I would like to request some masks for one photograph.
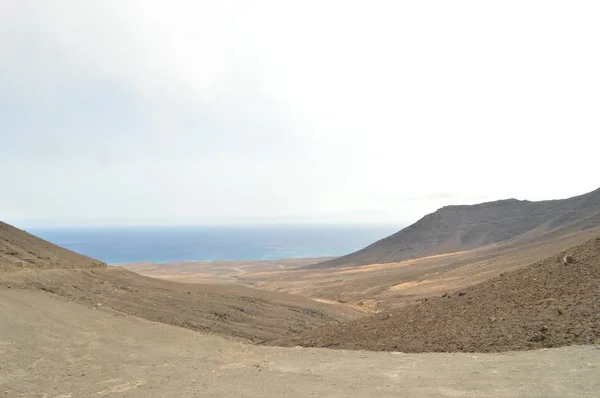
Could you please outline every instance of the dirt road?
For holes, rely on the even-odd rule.
[[[600,351],[592,346],[578,346],[538,351],[497,354],[405,354],[270,347],[258,347],[117,313],[102,307],[96,310],[44,292],[0,288],[0,396],[13,397],[203,397],[325,397],[370,396],[387,397],[408,396],[489,397],[592,397],[600,390]]]

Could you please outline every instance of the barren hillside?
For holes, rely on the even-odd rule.
[[[0,222],[0,271],[20,269],[52,269],[91,268],[106,267],[105,263],[93,259],[76,253],[53,244],[5,223]]]
[[[397,310],[341,324],[328,326],[278,340],[274,344],[384,351],[423,352],[493,352],[563,346],[567,345],[600,343],[600,236],[585,243],[516,271],[506,273],[482,283],[420,302]],[[573,257],[573,263],[564,264],[563,259],[567,254]]]
[[[348,306],[322,303],[306,298],[285,293],[267,292],[241,286],[209,284],[190,284],[171,282],[145,277],[118,267],[108,267],[103,263],[59,247],[6,224],[0,225],[0,288],[47,291],[94,308],[111,308],[124,313],[163,323],[254,341],[260,341],[278,336],[287,331],[298,332],[333,322],[356,318],[361,312]]]
[[[387,263],[428,256],[469,250],[491,244],[518,239],[530,241],[548,236],[556,237],[558,235],[600,226],[600,188],[592,192],[568,199],[533,202],[524,200],[509,199],[473,205],[457,206],[446,206],[424,217],[412,225],[357,252],[341,257],[309,266],[308,268],[324,268],[346,266],[356,266],[380,263]]]

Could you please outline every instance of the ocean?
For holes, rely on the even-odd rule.
[[[401,226],[383,225],[304,226],[173,227],[99,228],[31,228],[26,231],[53,243],[71,250],[111,264],[122,264],[136,262],[152,262],[163,263],[179,261],[252,260],[271,260],[291,258],[323,257],[344,255],[362,248],[401,229]]]

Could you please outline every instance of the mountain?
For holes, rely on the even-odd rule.
[[[429,256],[468,250],[491,244],[520,239],[527,240],[537,239],[550,234],[557,235],[600,226],[600,188],[587,194],[561,200],[533,201],[510,199],[471,205],[447,206],[427,215],[415,223],[392,235],[354,253],[331,260],[308,266],[307,268],[323,268],[357,266],[380,263],[388,263]]]
[[[93,268],[106,267],[105,263],[90,258],[60,247],[27,233],[8,224],[0,222],[0,271],[24,269],[38,269]]]

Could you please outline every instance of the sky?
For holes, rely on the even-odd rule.
[[[25,225],[186,225],[256,223],[409,223],[445,205],[474,203],[505,198],[536,200],[571,197],[599,188],[600,76],[600,3],[596,1],[311,1],[53,0],[0,0],[0,219]]]

